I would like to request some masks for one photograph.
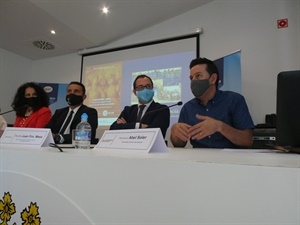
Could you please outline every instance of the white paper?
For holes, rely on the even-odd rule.
[[[94,149],[103,150],[103,149],[108,150],[116,151],[139,152],[166,152],[167,148],[164,140],[162,136],[160,128],[149,128],[147,129],[137,129],[115,130],[109,130],[105,131],[98,143]]]
[[[50,129],[42,128],[23,128],[7,127],[4,132],[0,140],[0,143],[6,145],[32,146],[37,147],[45,147],[49,145],[49,143],[54,143],[51,131]]]

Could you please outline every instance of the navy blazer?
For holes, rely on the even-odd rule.
[[[96,110],[85,105],[81,105],[80,107],[74,116],[74,117],[70,126],[70,131],[74,129],[76,129],[77,124],[81,122],[81,115],[85,112],[88,116],[88,122],[91,126],[92,129],[91,134],[91,142],[92,144],[96,144],[98,140],[96,138],[96,130],[98,126],[98,114]],[[46,128],[50,128],[53,134],[54,133],[59,133],[64,121],[67,116],[69,111],[69,107],[65,107],[57,110],[55,112],[48,124],[47,123]],[[62,134],[62,135],[64,139],[64,144],[71,144],[72,142],[72,135],[71,133],[69,134]]]
[[[143,124],[147,124],[149,129],[150,128],[160,128],[162,133],[163,137],[165,137],[167,129],[168,129],[170,122],[170,111],[167,105],[163,105],[159,103],[157,103],[153,101],[149,106],[147,110],[141,120],[142,125]],[[117,120],[110,126],[110,130],[125,129],[135,129],[137,114],[138,110],[138,106],[139,105],[135,104],[131,106],[126,106],[121,113],[119,117],[119,118],[123,117],[126,121],[128,123],[122,124],[117,124]],[[156,110],[158,111],[153,111]]]

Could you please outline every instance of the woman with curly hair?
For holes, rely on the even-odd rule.
[[[51,118],[51,111],[48,106],[49,106],[49,98],[47,94],[42,87],[37,84],[33,82],[27,82],[19,87],[13,101],[11,106],[16,112],[16,119],[14,123],[14,127],[40,128],[44,128],[47,124]]]

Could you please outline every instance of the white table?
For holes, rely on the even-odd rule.
[[[11,216],[10,224],[16,223],[21,225],[20,213],[33,202],[38,205],[39,216],[43,224],[76,224],[80,225],[91,224],[99,225],[132,224],[162,224],[166,225],[175,224],[186,225],[190,224],[221,225],[227,224],[242,225],[274,224],[279,225],[300,225],[300,155],[279,153],[261,153],[245,151],[222,151],[218,149],[169,149],[169,153],[143,154],[122,154],[103,151],[64,149],[64,153],[52,148],[24,149],[0,146],[0,176],[1,180],[0,200],[6,192],[10,193],[17,212]]]

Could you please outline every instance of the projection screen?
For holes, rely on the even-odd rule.
[[[87,98],[84,103],[89,106],[98,110],[98,123],[101,128],[108,128],[117,119],[124,107],[128,105],[137,104],[137,99],[133,92],[133,82],[136,76],[141,74],[145,74],[151,77],[153,81],[155,93],[154,100],[162,104],[171,105],[181,101],[185,103],[193,97],[190,90],[189,71],[189,64],[191,60],[199,56],[199,51],[200,33],[189,35],[128,46],[91,53],[82,55],[82,62],[81,81],[85,84],[87,91]],[[170,128],[173,123],[177,122],[181,106],[170,107],[171,117]]]

